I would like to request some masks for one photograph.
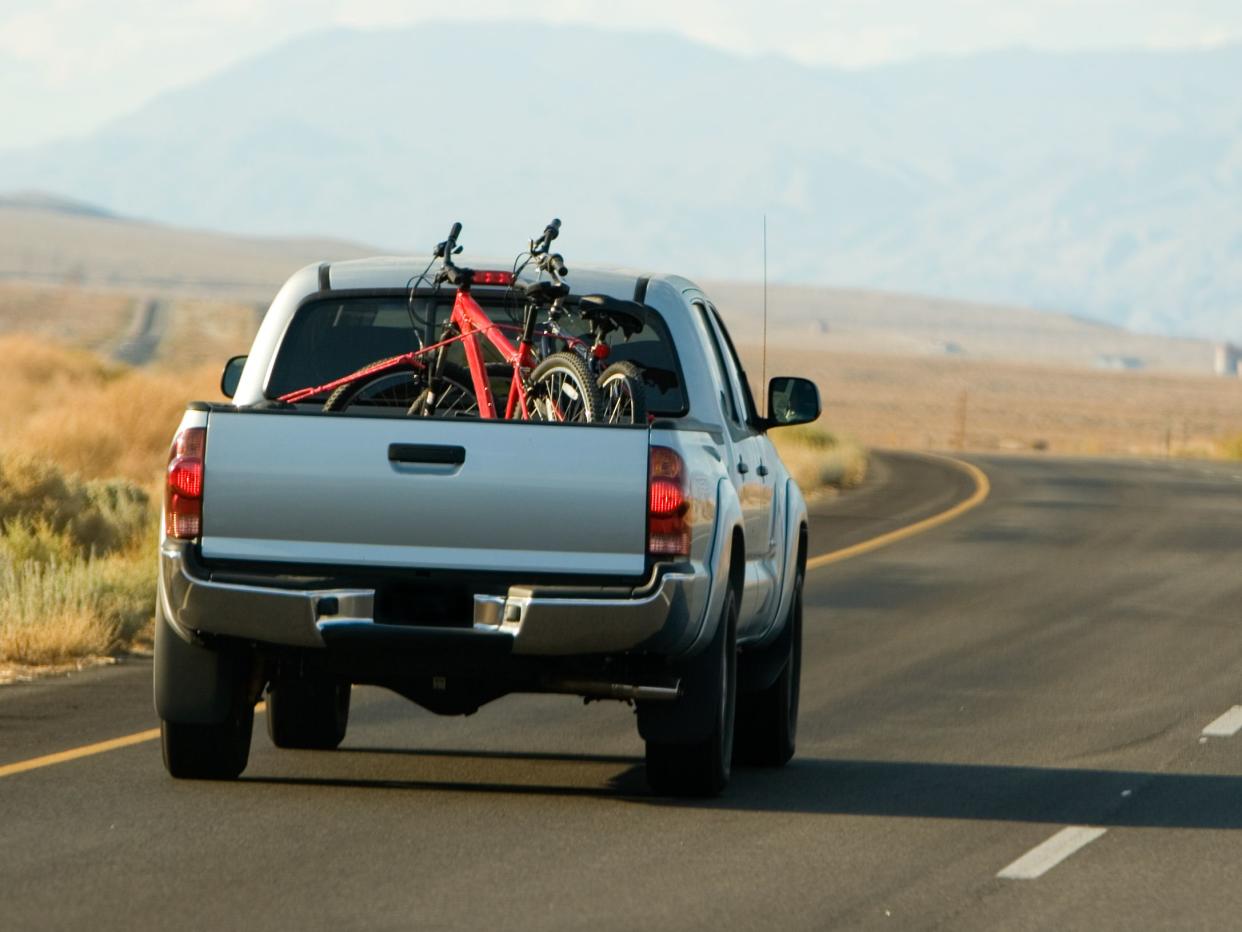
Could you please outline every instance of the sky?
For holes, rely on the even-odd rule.
[[[311,30],[335,27],[380,28],[436,19],[531,20],[584,23],[609,28],[671,31],[738,54],[780,54],[808,64],[855,68],[930,56],[1019,47],[1054,50],[1203,47],[1242,41],[1242,4],[1236,0],[789,0],[632,0],[526,0],[520,6],[501,0],[478,0],[455,4],[425,0],[0,0],[0,148],[18,147],[86,133],[168,89],[188,84]]]

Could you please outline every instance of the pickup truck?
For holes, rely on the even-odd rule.
[[[280,401],[285,394],[347,375],[373,361],[429,345],[452,300],[415,283],[426,262],[413,258],[380,258],[313,265],[296,272],[276,295],[247,355],[229,360],[221,384],[229,403],[190,403],[173,440],[167,474],[155,625],[154,696],[166,769],[177,778],[232,779],[247,765],[256,705],[265,696],[268,733],[277,747],[333,749],[346,735],[352,684],[383,686],[438,714],[465,715],[509,693],[554,693],[631,702],[645,747],[648,783],[660,795],[708,796],[725,788],[733,762],[780,767],[795,753],[801,651],[801,598],[808,532],[805,500],[766,436],[768,429],[817,419],[821,407],[814,383],[790,376],[770,380],[768,412],[757,412],[740,359],[710,298],[684,277],[577,267],[566,280],[575,295],[599,294],[640,304],[647,321],[641,332],[612,346],[613,359],[635,362],[644,375],[648,417],[640,424],[556,423],[471,417],[421,417],[379,404],[327,412],[322,398]],[[475,299],[502,315],[506,289],[478,284]]]

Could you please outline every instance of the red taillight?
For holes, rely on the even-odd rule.
[[[650,453],[649,477],[648,554],[660,557],[688,557],[690,549],[690,531],[686,516],[688,505],[684,487],[684,463],[674,450],[664,447],[652,447]]]
[[[606,344],[600,343],[593,346],[591,350],[592,357],[597,360],[602,360],[608,358],[610,354],[610,347]]]
[[[187,540],[200,537],[202,528],[202,503],[206,428],[195,427],[181,430],[172,443],[166,475],[165,500],[165,532],[168,537]]]
[[[681,514],[685,508],[685,499],[680,485],[675,481],[668,479],[652,479],[650,486],[649,512],[652,517],[671,517]]]
[[[476,285],[509,286],[513,284],[514,280],[514,275],[511,271],[497,270],[475,270],[472,282]]]

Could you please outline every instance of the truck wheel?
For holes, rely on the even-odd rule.
[[[803,578],[800,573],[795,581],[793,595],[786,622],[790,626],[785,661],[780,673],[770,685],[759,691],[738,693],[734,759],[739,763],[779,768],[791,759],[795,751],[800,689],[800,678],[802,647],[802,598]]]
[[[162,591],[155,608],[154,695],[156,712],[160,719],[163,762],[169,774],[175,778],[224,780],[237,778],[247,765],[253,727],[254,705],[258,690],[255,658],[245,648],[191,643],[176,632],[162,611]]]
[[[246,701],[246,689],[237,689],[233,706],[226,720],[218,724],[189,724],[161,720],[161,739],[164,765],[169,774],[175,778],[187,779],[234,780],[243,772],[248,762],[254,718],[254,706],[252,701]]]
[[[350,705],[351,685],[341,680],[307,680],[276,682],[269,686],[267,698],[267,724],[269,736],[276,747],[291,749],[332,750],[339,746],[346,734]]]
[[[736,629],[737,621],[737,594],[731,589],[727,594],[718,631],[711,645],[683,670],[682,682],[686,695],[679,702],[700,695],[709,695],[714,698],[715,716],[711,731],[704,740],[687,743],[646,741],[646,768],[648,784],[657,794],[673,796],[706,797],[718,795],[728,783],[732,760],[737,677]]]

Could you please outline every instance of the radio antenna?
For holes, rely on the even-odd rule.
[[[763,292],[762,296],[763,312],[762,354],[761,369],[761,405],[763,413],[767,411],[766,393],[767,389],[766,368],[767,333],[768,305],[767,282],[767,223],[766,212],[763,216]]]

